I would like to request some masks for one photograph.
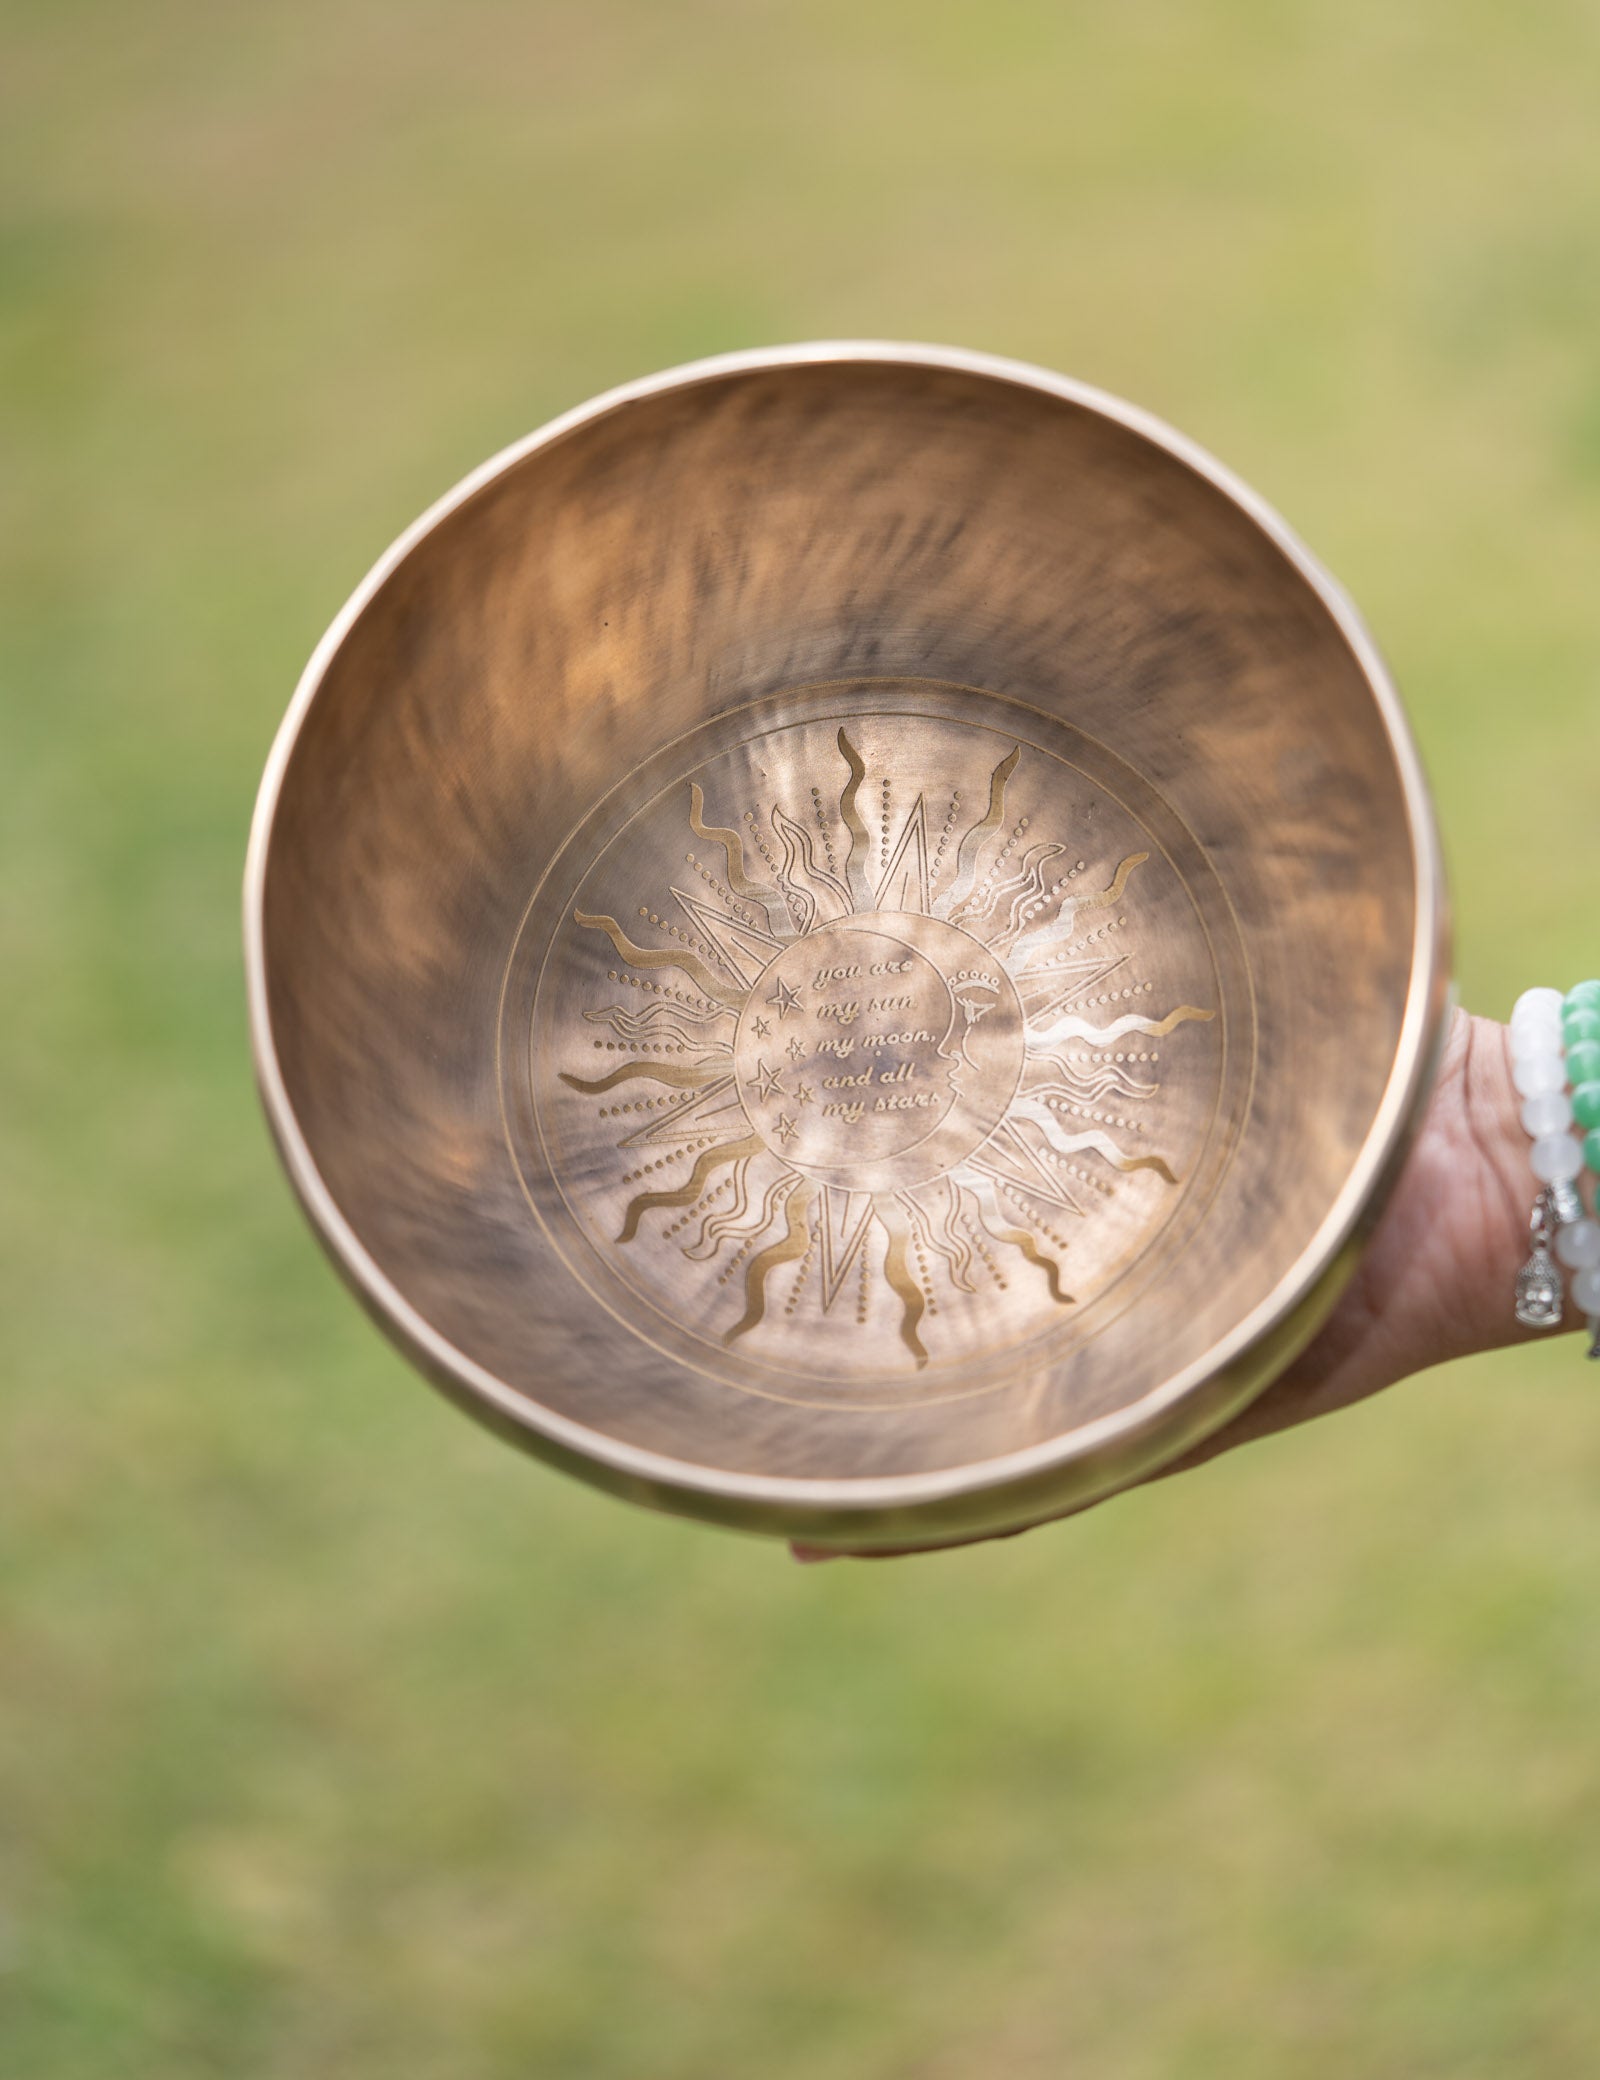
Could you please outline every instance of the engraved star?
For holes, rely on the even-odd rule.
[[[746,1087],[755,1091],[759,1098],[766,1100],[775,1095],[787,1096],[781,1083],[781,1071],[768,1067],[762,1059],[758,1064],[756,1076],[747,1081]]]
[[[789,1043],[786,1051],[792,1061],[798,1064],[804,1057],[806,1050],[803,1044],[795,1037]]]
[[[771,1023],[758,1015],[753,1022],[753,1030],[756,1036],[760,1038],[769,1037],[771,1030]]]
[[[801,1104],[810,1104],[813,1100],[813,1092],[811,1087],[803,1081],[797,1084],[794,1095]]]
[[[780,1020],[787,1016],[790,1011],[798,1009],[801,993],[791,988],[780,979],[773,994],[764,1001],[777,1007]]]
[[[795,1121],[786,1114],[780,1113],[774,1130],[780,1140],[786,1145],[796,1134],[798,1130]]]

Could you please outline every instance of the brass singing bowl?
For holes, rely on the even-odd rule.
[[[1146,1475],[1237,1413],[1316,1332],[1378,1213],[1427,1094],[1446,1004],[1445,901],[1426,789],[1396,694],[1351,605],[1280,520],[1206,454],[1137,409],[1041,370],[947,349],[826,345],[723,357],[627,386],[570,413],[484,466],[425,515],[372,570],[313,657],[268,761],[246,871],[246,938],[254,1052],[267,1112],[294,1187],[338,1266],[389,1334],[458,1403],[540,1457],[629,1498],[729,1524],[857,1548],[951,1539],[1039,1520]]]

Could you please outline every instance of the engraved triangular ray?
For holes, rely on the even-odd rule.
[[[648,1143],[681,1139],[683,1128],[690,1123],[719,1131],[726,1130],[722,1116],[734,1110],[741,1113],[733,1076],[729,1075],[696,1094],[665,1110],[649,1122],[621,1138],[617,1144],[618,1148],[630,1148]]]
[[[978,1156],[971,1159],[972,1169],[1023,1187],[1047,1202],[1073,1213],[1082,1213],[1082,1207],[1043,1165],[1039,1157],[1007,1122],[991,1136]]]
[[[1130,956],[1123,954],[1116,957],[1080,963],[1025,978],[1020,990],[1030,1024],[1046,1017],[1081,999],[1098,984],[1126,964]]]
[[[878,887],[876,901],[879,909],[927,914],[931,909],[925,800],[920,794],[907,819],[888,865]]]
[[[849,1192],[832,1187],[823,1187],[820,1209],[822,1275],[824,1312],[830,1310],[843,1282],[863,1249],[873,1217],[873,1202],[870,1194]]]
[[[741,920],[674,886],[671,894],[702,935],[717,959],[733,977],[749,986],[784,944],[762,926]]]

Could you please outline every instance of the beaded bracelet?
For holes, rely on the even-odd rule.
[[[1547,987],[1526,992],[1514,1007],[1510,1028],[1514,1085],[1523,1101],[1522,1122],[1531,1139],[1530,1163],[1540,1187],[1530,1219],[1531,1256],[1516,1280],[1516,1317],[1527,1326],[1552,1327],[1560,1323],[1564,1308],[1563,1267],[1572,1273],[1573,1300],[1590,1322],[1591,1356],[1600,1360],[1600,1223],[1586,1214],[1578,1183],[1585,1168],[1600,1174],[1600,980],[1588,980],[1563,994]]]

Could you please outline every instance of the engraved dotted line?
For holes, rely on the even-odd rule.
[[[646,906],[641,905],[637,914],[701,957],[725,968],[729,965],[724,956],[698,936],[684,931]]]
[[[1126,1001],[1138,995],[1149,994],[1153,989],[1153,982],[1147,981],[1125,987],[1120,990],[1113,990],[1093,996],[1079,998],[1077,1002],[1087,1005],[1103,1005]]]
[[[824,845],[829,872],[836,872],[836,863],[834,850],[822,803],[819,789],[813,785],[811,792],[816,823]]]
[[[1049,889],[1025,905],[1021,914],[1021,922],[1025,925],[1046,908],[1063,889],[1083,871],[1085,862],[1080,860],[1067,873],[1051,885]]]
[[[1084,949],[1096,945],[1128,922],[1126,916],[1104,922],[1092,930],[1074,938],[1062,954],[1051,960],[1038,963],[1028,969],[1028,981],[1063,967],[1073,966]]]
[[[731,1188],[732,1179],[728,1179],[708,1191],[692,1206],[666,1229],[666,1234],[669,1239],[677,1234],[708,1210],[714,1201]]]
[[[719,1286],[725,1284],[737,1273],[742,1262],[750,1253],[760,1238],[759,1234],[747,1238],[739,1245],[732,1260],[718,1279]],[[791,1187],[790,1197],[795,1187]]]
[[[763,858],[776,879],[780,877],[776,860],[768,848],[757,824],[755,812],[747,809],[744,813],[744,820]]]
[[[682,1054],[701,1051],[699,1046],[692,1046],[688,1043],[669,1043],[657,1041],[604,1041],[596,1040],[591,1043],[596,1050],[607,1051],[623,1051],[637,1054],[644,1053],[655,1057],[666,1054]]]
[[[814,1223],[808,1230],[807,1247],[798,1267],[792,1289],[784,1311],[786,1317],[792,1317],[807,1283],[817,1247],[818,1229]]]
[[[712,1134],[696,1137],[669,1151],[658,1159],[624,1175],[621,1182],[628,1185],[673,1164],[682,1157],[720,1140],[719,1136]]]
[[[984,1231],[973,1223],[971,1217],[963,1214],[962,1223],[979,1256],[1001,1291],[1007,1290],[1007,1282],[985,1239]]]
[[[750,1253],[754,1246],[755,1238],[748,1238],[738,1246],[730,1263],[718,1277],[718,1286],[726,1285],[737,1273],[744,1260]]]
[[[1022,817],[1014,827],[1011,834],[970,901],[981,910],[980,898],[988,894],[1030,822],[1029,817]]]
[[[802,924],[802,912],[798,901],[785,881],[782,872],[764,840],[757,825],[754,811],[747,809],[744,813],[744,819],[756,844],[774,879],[782,892],[794,928],[799,931]]]
[[[926,1258],[921,1237],[914,1229],[912,1239],[917,1262],[918,1281],[923,1293],[928,1314],[933,1317],[939,1312],[934,1292],[932,1276]]]
[[[747,925],[754,925],[756,921],[752,914],[742,906],[727,885],[701,863],[693,853],[686,853],[685,858],[686,862],[727,907],[734,919]]]
[[[613,969],[607,971],[609,980],[667,998],[708,1013],[717,1013],[725,1008],[697,994],[678,987],[660,983],[625,972]]]
[[[1052,1110],[1078,1118],[1142,1134],[1144,1130],[1143,1124],[1137,1120],[1115,1115],[1059,1097],[1053,1097],[1047,1101]]]
[[[999,1188],[1003,1196],[1009,1198],[1026,1220],[1064,1251],[1068,1248],[1067,1240],[1036,1210],[1044,1203],[1033,1199],[1017,1188],[1009,1184],[1002,1183]]]
[[[1116,1197],[1115,1186],[1092,1174],[1081,1165],[1049,1149],[1041,1149],[1040,1153],[1058,1169],[1065,1172],[1089,1189],[1108,1199]]]
[[[944,824],[938,840],[930,873],[930,891],[937,885],[943,871],[943,860],[957,815],[960,799],[959,791],[954,791]]]

